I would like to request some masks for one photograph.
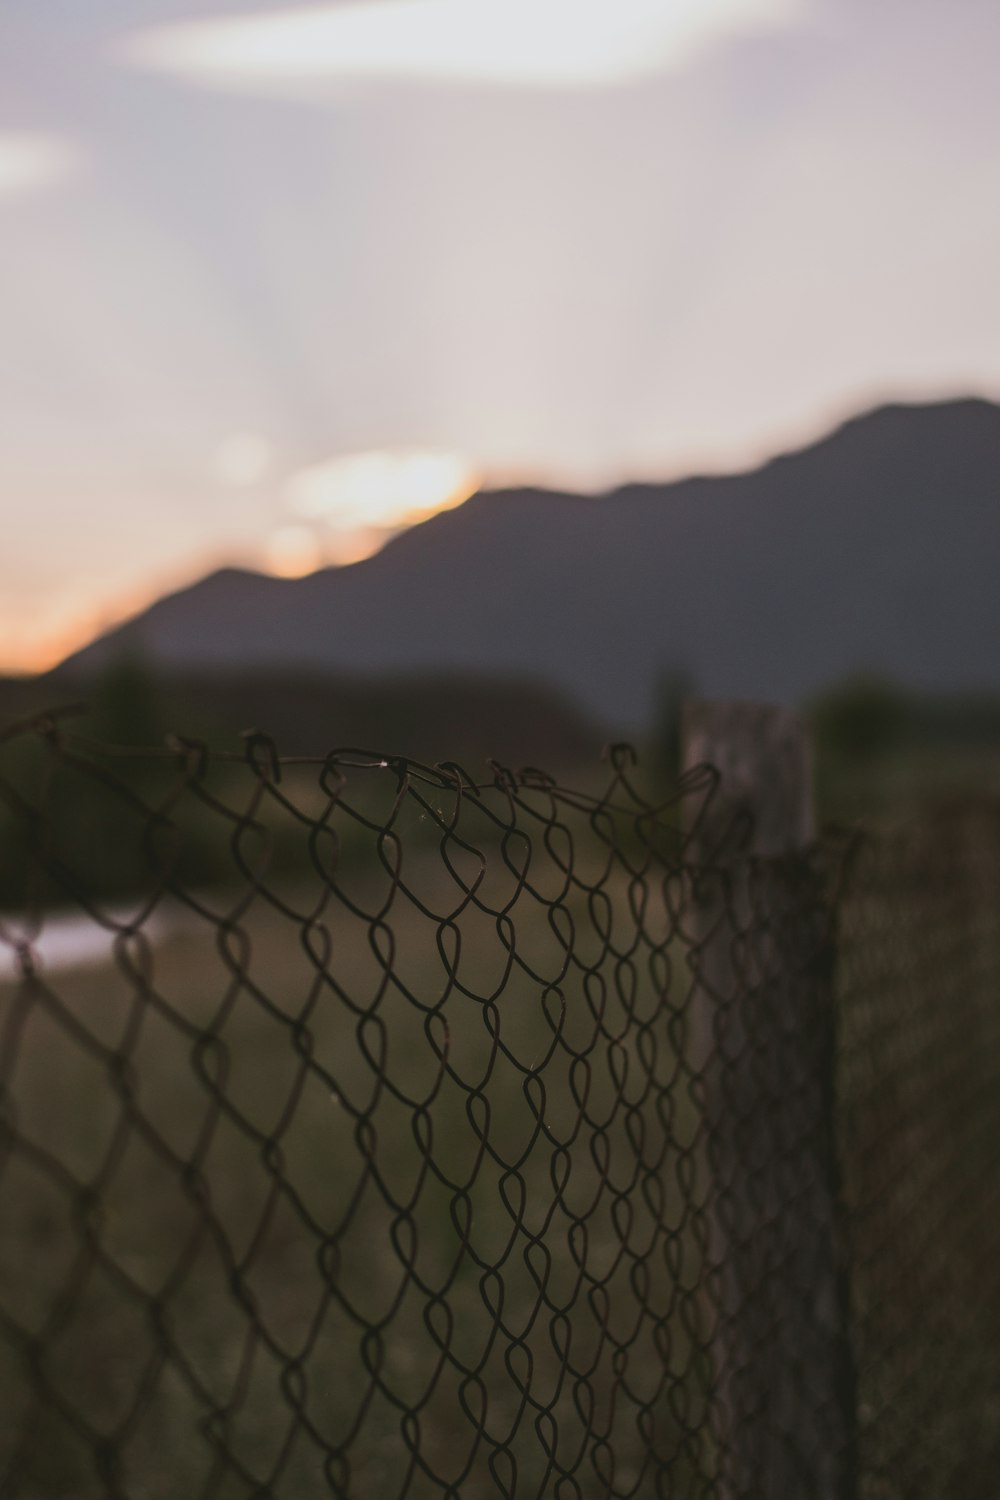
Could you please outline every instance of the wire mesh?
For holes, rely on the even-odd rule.
[[[656,796],[643,786],[627,747],[613,747],[600,782],[574,792],[538,771],[493,767],[490,779],[351,749],[290,761],[262,734],[231,756],[182,739],[150,754],[90,744],[51,717],[11,731],[0,745],[0,1496],[28,1500],[371,1496],[415,1500],[799,1497],[987,1495],[974,1481],[995,1454],[997,1340],[984,1337],[995,1297],[993,1078],[1000,822],[947,823],[916,845],[868,839],[846,870],[841,841],[783,860],[750,859],[746,824],[711,825],[718,776],[706,766]],[[950,1375],[927,1352],[947,1349]]]
[[[841,1036],[838,1116],[852,1285],[851,1314],[857,1376],[860,1491],[863,1500],[959,1495],[984,1500],[996,1493],[1000,1459],[1000,826],[1000,806],[969,804],[934,809],[900,828],[865,838],[858,846],[841,908],[837,1000]]]

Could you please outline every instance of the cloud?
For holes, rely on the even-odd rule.
[[[293,88],[305,92],[331,82],[407,80],[564,88],[613,86],[686,65],[708,47],[734,36],[794,24],[805,17],[810,0],[365,0],[212,21],[200,21],[139,32],[118,45],[117,54],[124,61],[214,87],[256,91]]]
[[[7,198],[47,186],[61,180],[78,168],[82,157],[78,148],[70,142],[55,136],[21,133],[0,132],[0,202]]]

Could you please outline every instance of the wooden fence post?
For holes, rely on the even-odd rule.
[[[832,925],[814,863],[804,853],[814,837],[809,748],[801,721],[788,709],[734,703],[692,702],[685,706],[682,729],[684,767],[708,763],[720,773],[715,793],[689,830],[694,929],[690,960],[693,982],[689,1047],[705,1126],[707,1246],[713,1388],[711,1407],[718,1500],[847,1500],[854,1492],[854,1397],[846,1322],[845,1284],[839,1251],[833,1110],[834,1024],[832,994]]]

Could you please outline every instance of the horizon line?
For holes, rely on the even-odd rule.
[[[242,559],[238,552],[214,557],[210,552],[171,572],[154,576],[107,605],[50,636],[35,652],[0,658],[0,676],[9,679],[29,679],[47,675],[82,650],[144,613],[159,601],[184,592],[223,572],[237,572],[292,585],[323,573],[358,567],[372,561],[402,536],[431,523],[444,514],[457,514],[475,499],[527,491],[588,500],[610,499],[625,490],[639,488],[670,488],[692,482],[753,476],[782,460],[809,452],[856,424],[894,410],[913,411],[967,405],[1000,407],[1000,392],[993,396],[967,389],[947,394],[886,394],[868,405],[844,404],[836,416],[797,425],[799,435],[760,444],[759,455],[714,466],[680,465],[674,474],[643,473],[641,464],[631,477],[598,483],[595,487],[561,484],[554,475],[499,482],[491,481],[487,469],[483,483],[455,508],[436,512],[411,524],[388,532],[382,545],[365,557],[342,563],[331,561],[294,576],[271,570],[251,548]]]

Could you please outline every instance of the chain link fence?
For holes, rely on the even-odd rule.
[[[913,842],[827,840],[795,858],[751,858],[747,823],[736,816],[705,840],[719,778],[705,766],[654,796],[624,747],[613,748],[601,780],[574,792],[538,771],[494,767],[484,783],[453,763],[430,767],[356,750],[290,761],[262,734],[231,756],[182,740],[149,754],[88,744],[52,717],[9,732],[0,747],[0,1496],[28,1500],[368,1497],[405,1500],[801,1497],[986,1495],[996,1429],[994,1139],[996,905],[1000,822],[952,819]]]
[[[907,1500],[912,1497],[963,1496],[986,1500],[997,1492],[1000,1469],[1000,805],[970,802],[929,811],[918,821],[858,842],[840,911],[838,955],[839,1091],[838,1124],[852,1293],[852,1340],[856,1353],[860,1490],[863,1500]]]

